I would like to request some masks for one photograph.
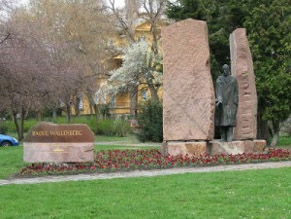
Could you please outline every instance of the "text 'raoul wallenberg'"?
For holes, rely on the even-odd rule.
[[[80,130],[61,130],[59,131],[32,131],[32,136],[40,136],[38,137],[45,136],[82,136],[82,131]]]

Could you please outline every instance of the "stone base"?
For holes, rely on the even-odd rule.
[[[187,153],[190,156],[199,157],[199,156],[204,154],[207,153],[207,142],[196,142],[191,141],[187,142],[164,142],[162,145],[162,153],[165,155],[169,154],[173,156],[179,155],[183,155],[184,157]]]
[[[25,162],[29,162],[33,163],[38,162],[51,162],[55,163],[78,162],[89,162],[94,160],[94,143],[61,143],[63,142],[57,143],[35,143],[29,142],[31,143],[24,142],[24,155],[23,157]]]
[[[177,141],[173,142],[169,141],[170,142],[163,142],[161,149],[164,156],[168,154],[174,156],[181,155],[185,156],[187,154],[190,156],[198,157],[206,153],[211,155],[226,154],[230,154],[255,153],[263,153],[266,146],[266,140],[244,140],[229,142],[222,142],[215,140],[208,143],[205,141],[196,141],[182,142]]]
[[[222,154],[232,154],[253,153],[263,153],[266,145],[266,141],[264,140],[244,140],[229,142],[221,142],[217,140],[218,141],[211,141],[208,147],[208,150],[209,154],[213,155]]]

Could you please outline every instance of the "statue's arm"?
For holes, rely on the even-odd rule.
[[[215,103],[216,101],[216,106],[217,106],[221,105],[223,101],[222,90],[222,84],[220,78],[218,78],[216,82],[216,98]]]

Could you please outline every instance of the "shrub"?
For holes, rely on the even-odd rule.
[[[124,137],[133,132],[132,131],[132,130],[129,123],[126,120],[122,119],[118,119],[114,121],[114,125],[115,133],[116,136]]]
[[[107,120],[102,119],[101,121],[100,119],[100,122],[98,126],[97,133],[98,134],[102,135],[113,136],[115,131],[114,130],[114,120],[110,119],[105,119]]]
[[[112,120],[114,119],[102,119],[101,121],[100,119],[99,127],[96,122],[97,128],[93,128],[93,130],[98,130],[95,133],[102,135],[113,136],[118,136],[122,137],[126,136],[131,133],[131,129],[130,126],[126,120],[122,119]]]
[[[8,130],[8,128],[6,124],[5,120],[4,120],[0,118],[0,134],[6,134]]]
[[[111,116],[110,113],[110,109],[109,104],[102,104],[102,106],[101,104],[99,108],[100,112],[100,114],[104,119],[105,117],[105,119],[110,117]]]
[[[12,119],[10,120],[6,120],[5,123],[6,133],[16,132],[16,130],[15,125],[13,120]]]
[[[39,121],[35,119],[28,119],[24,121],[24,127],[23,132],[27,132],[34,126],[40,122],[41,121]]]
[[[140,129],[138,135],[139,139],[143,142],[145,141],[162,142],[163,138],[163,122],[162,109],[163,111],[162,105],[160,101],[153,101],[151,100],[144,103],[144,104],[140,106],[139,113],[137,118],[138,120],[138,124]]]

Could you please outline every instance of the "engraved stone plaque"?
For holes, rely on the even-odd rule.
[[[24,140],[24,162],[53,162],[57,163],[66,162],[86,162],[94,160],[94,134],[87,125],[83,124],[59,125],[48,123],[41,122],[32,128],[28,133]]]

